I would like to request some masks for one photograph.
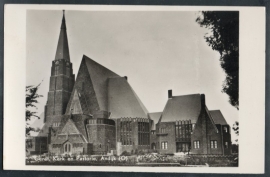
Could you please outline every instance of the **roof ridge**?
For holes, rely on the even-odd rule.
[[[176,97],[189,96],[198,95],[202,95],[199,93],[195,93],[197,94],[190,94],[182,95],[178,95],[172,96],[172,98]]]

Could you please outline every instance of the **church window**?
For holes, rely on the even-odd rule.
[[[55,75],[58,75],[59,73],[59,65],[56,65],[55,68]]]
[[[194,141],[194,149],[199,149],[200,147],[200,141]]]
[[[65,152],[67,152],[67,143],[65,146]]]
[[[211,148],[217,148],[217,141],[215,140],[211,140]]]
[[[103,147],[101,146],[103,145],[99,144],[99,148]]]
[[[223,127],[224,131],[227,133],[228,130],[227,127]]]

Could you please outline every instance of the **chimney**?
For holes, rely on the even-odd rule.
[[[168,98],[172,98],[172,90],[168,90]]]
[[[205,107],[205,94],[201,94],[201,106],[204,107]]]
[[[126,76],[123,77],[127,80],[128,80],[128,77]]]

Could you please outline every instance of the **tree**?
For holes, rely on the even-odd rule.
[[[196,22],[202,27],[207,28],[211,30],[211,34],[206,33],[204,37],[208,45],[212,47],[212,49],[219,52],[220,56],[220,61],[222,69],[226,72],[226,78],[223,84],[222,88],[222,92],[227,94],[229,97],[229,103],[233,106],[239,110],[239,50],[239,12],[233,11],[202,11],[200,15],[197,17]]]
[[[37,99],[44,96],[40,95],[37,93],[40,85],[39,83],[37,86],[29,85],[31,86],[26,86],[26,122],[31,120],[32,117],[35,117],[39,119],[40,117],[36,115],[37,112],[32,111],[31,108],[36,108],[37,110],[36,104],[38,103]],[[29,135],[30,133],[30,131],[35,131],[35,129],[29,126],[27,122],[26,127],[26,135]]]
[[[236,135],[239,136],[239,123],[237,120],[233,125],[232,129],[234,130]],[[234,140],[237,142],[238,142],[238,139]]]

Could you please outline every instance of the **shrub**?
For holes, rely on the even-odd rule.
[[[141,150],[137,152],[137,155],[145,155],[145,152]]]
[[[130,152],[124,151],[123,151],[121,155],[122,156],[130,156],[132,154]]]

